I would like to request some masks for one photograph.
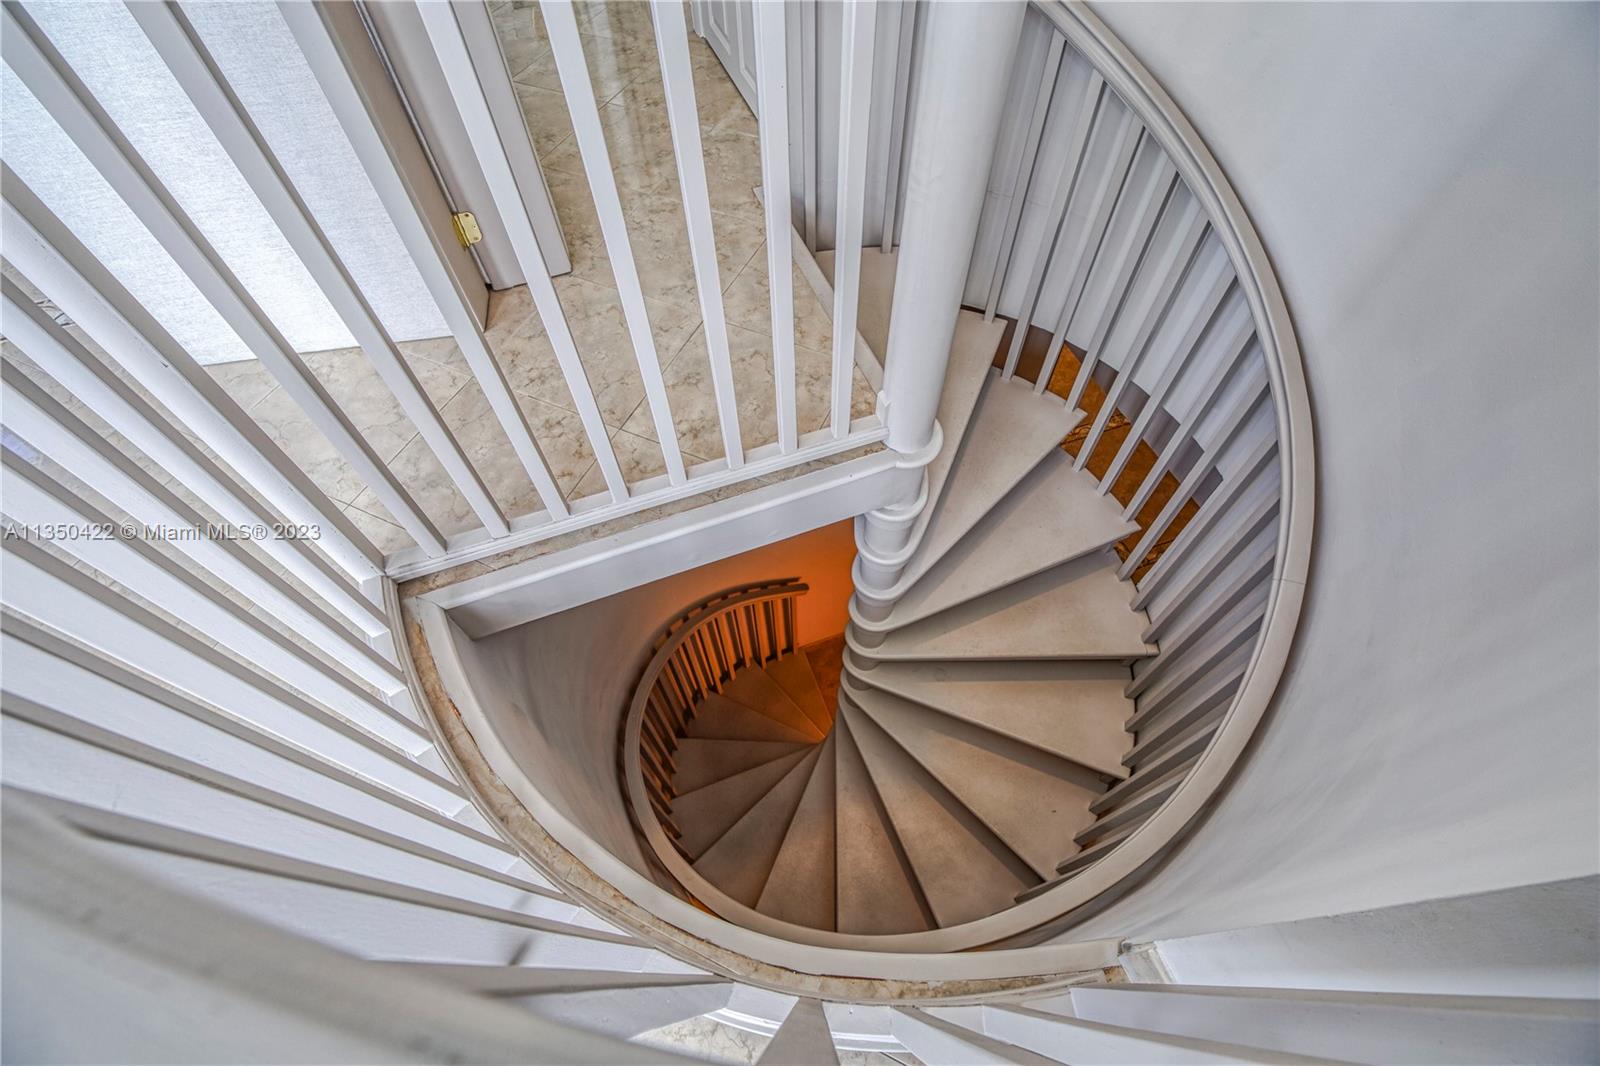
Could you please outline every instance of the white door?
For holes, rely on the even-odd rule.
[[[691,11],[696,29],[707,41],[752,111],[756,111],[755,54],[752,0],[692,0]]]

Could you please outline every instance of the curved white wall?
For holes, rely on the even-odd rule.
[[[1289,668],[1254,751],[1208,821],[1148,884],[1068,936],[1174,937],[1588,875],[1600,871],[1597,526],[1597,409],[1600,153],[1597,149],[1600,9],[1593,5],[1238,5],[1096,4],[1096,11],[1185,109],[1235,184],[1276,263],[1302,343],[1318,434],[1318,525],[1309,596]]]

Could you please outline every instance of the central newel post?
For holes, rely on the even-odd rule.
[[[919,472],[900,501],[858,517],[853,614],[865,620],[882,621],[894,604],[890,593],[917,544],[918,519],[929,504],[925,468],[943,444],[936,418],[1006,97],[1008,79],[1026,7],[1022,0],[998,2],[942,2],[923,6],[927,33],[913,94],[917,104],[909,123],[910,159],[883,390],[888,447],[904,456],[906,466]],[[883,637],[857,629],[855,637],[864,646],[875,646]]]

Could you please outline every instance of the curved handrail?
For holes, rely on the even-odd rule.
[[[639,675],[624,721],[620,749],[627,806],[631,820],[659,861],[682,889],[721,913],[722,894],[694,871],[674,842],[679,832],[671,817],[671,755],[693,717],[694,707],[709,692],[718,691],[742,670],[760,666],[795,650],[796,616],[795,601],[810,588],[795,577],[729,588],[683,611],[658,634],[656,650]]]

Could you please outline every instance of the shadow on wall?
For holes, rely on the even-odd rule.
[[[490,724],[521,776],[568,818],[621,859],[645,869],[622,803],[616,756],[619,727],[657,633],[679,612],[735,584],[797,576],[811,587],[799,602],[799,643],[808,644],[841,634],[845,628],[855,550],[852,523],[846,520],[628,590],[475,641],[454,631],[474,690]]]

